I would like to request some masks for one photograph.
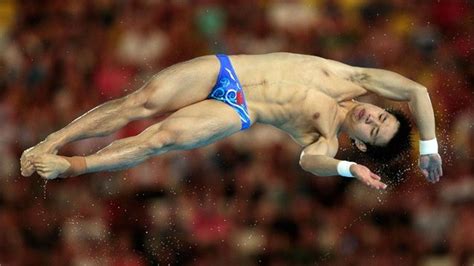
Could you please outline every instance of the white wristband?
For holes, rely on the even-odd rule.
[[[354,177],[350,171],[350,166],[357,163],[353,162],[347,161],[340,161],[337,166],[337,171],[339,175],[346,177]]]
[[[438,152],[438,146],[437,139],[435,138],[433,139],[424,141],[420,140],[419,145],[420,155],[433,154],[437,154]]]

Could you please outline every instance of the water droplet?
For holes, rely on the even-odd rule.
[[[44,180],[43,191],[43,199],[46,200],[47,194],[47,186],[46,188],[48,181],[48,179],[46,179]]]

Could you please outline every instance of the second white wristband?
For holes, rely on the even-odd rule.
[[[420,155],[433,154],[439,153],[438,152],[438,145],[437,140],[435,137],[434,139],[428,140],[422,141],[424,140],[420,140],[419,145],[419,147]]]

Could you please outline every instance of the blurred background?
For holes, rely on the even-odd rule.
[[[472,265],[474,261],[474,110],[473,106],[474,58],[474,2],[465,0],[295,0],[291,1],[203,0],[70,0],[29,1],[0,0],[0,265],[426,265]],[[172,64],[206,54],[265,53],[283,51],[316,55],[355,65],[393,70],[425,85],[429,90],[436,115],[440,153],[444,160],[444,176],[438,184],[429,184],[417,170],[417,149],[403,161],[389,166],[370,165],[390,184],[386,192],[374,191],[348,178],[311,176],[298,167],[300,148],[285,135],[270,127],[258,126],[203,149],[166,154],[126,171],[94,174],[46,182],[36,175],[25,179],[19,175],[19,158],[22,152],[96,105],[129,93],[138,88],[153,74]],[[110,137],[82,141],[65,146],[60,155],[91,154],[115,139],[135,135],[156,120],[135,122]],[[337,157],[359,159],[346,140]],[[379,99],[366,99],[385,106],[392,104]]]

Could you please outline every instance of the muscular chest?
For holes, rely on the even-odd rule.
[[[305,146],[315,142],[322,136],[328,139],[336,137],[340,122],[339,107],[337,102],[331,98],[320,94],[319,97],[309,97],[301,108],[298,113],[287,125],[287,131],[293,138],[297,142],[301,145]]]

